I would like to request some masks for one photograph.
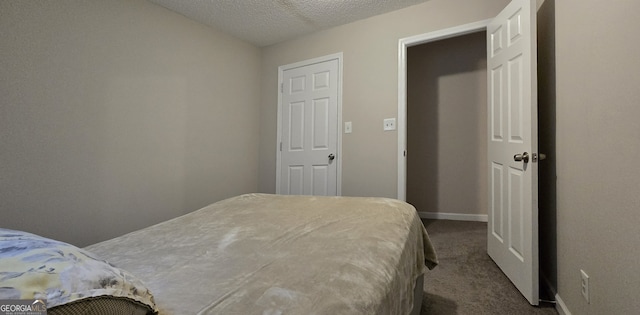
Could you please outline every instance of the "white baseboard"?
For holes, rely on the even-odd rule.
[[[471,221],[484,222],[488,222],[488,215],[474,214],[465,214],[451,213],[429,212],[418,212],[420,218],[425,219],[453,220],[458,221]]]
[[[571,313],[568,309],[566,305],[563,300],[562,300],[558,294],[555,295],[556,305],[556,309],[559,314],[560,315],[571,315]]]

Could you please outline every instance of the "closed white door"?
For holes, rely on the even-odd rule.
[[[535,0],[514,0],[487,26],[488,92],[488,113],[489,201],[488,252],[490,256],[532,305],[539,304],[538,220],[537,171],[537,121],[536,4]]]
[[[334,196],[338,194],[338,158],[338,124],[339,60],[335,58],[329,60],[288,68],[282,72],[280,112],[280,147],[277,180],[278,187],[277,192],[281,194],[302,195],[317,195]]]

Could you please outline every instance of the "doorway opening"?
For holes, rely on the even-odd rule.
[[[398,59],[398,149],[397,195],[397,199],[406,201],[407,153],[407,52],[410,47],[473,33],[485,31],[491,19],[485,20],[427,33],[404,38],[399,40]]]
[[[485,143],[486,133],[464,133],[469,127],[456,123],[460,118],[443,120],[458,113],[466,117],[463,121],[468,121],[472,113],[468,111],[469,105],[460,104],[466,98],[469,103],[469,95],[475,94],[470,101],[477,106],[471,109],[478,116],[478,111],[486,112],[486,51],[485,32],[490,20],[485,20],[406,38],[399,40],[398,115],[398,199],[407,201],[408,179],[412,184],[411,201],[416,202],[414,195],[427,185],[438,181],[438,173],[447,171],[439,169],[439,161],[449,161],[451,157],[445,156],[439,157],[438,145],[454,147],[460,136],[465,137],[464,143],[474,139],[472,147],[478,148],[480,143]],[[422,217],[482,221],[487,221],[486,210],[469,214],[468,211],[439,209],[441,191],[446,200],[452,194],[456,195],[455,200],[466,198],[452,188],[442,189],[436,186],[431,186],[421,191],[427,196],[420,197],[417,201]],[[446,117],[439,117],[440,112],[438,104],[442,95],[449,95],[454,103],[459,103],[444,109]],[[408,114],[409,102],[418,117],[412,117],[412,138],[413,148],[408,148]],[[467,156],[459,166],[463,170],[480,162],[477,156]],[[451,133],[450,138],[446,141],[440,141],[439,126],[448,124],[446,134]],[[486,128],[486,114],[473,119],[473,125]],[[408,178],[408,162],[410,158],[412,162],[412,170],[420,170]],[[474,42],[472,54],[468,54],[468,35]],[[466,187],[486,187],[486,182],[477,182]],[[457,51],[457,58],[451,58],[448,45]],[[469,93],[470,87],[465,85],[471,77],[475,91]],[[411,49],[412,64],[409,65],[409,53]],[[409,84],[412,84],[411,91],[411,99],[409,99]],[[456,59],[463,60],[462,64],[456,64]],[[474,181],[483,180],[476,175]],[[443,93],[439,92],[441,80]],[[419,107],[416,103],[428,103]],[[457,165],[447,162],[448,167]],[[463,98],[458,98],[456,94],[462,94]],[[486,195],[477,197],[486,199]],[[414,64],[423,68],[417,69]],[[420,156],[427,159],[421,161]],[[482,172],[474,171],[474,175]],[[485,69],[478,69],[484,65]],[[422,131],[426,134],[417,134]],[[470,71],[463,69],[475,69]],[[454,209],[460,209],[459,205]]]
[[[407,145],[406,201],[414,205],[423,218],[474,221],[487,221],[487,135],[487,94],[486,31],[479,31],[413,46],[407,48]]]

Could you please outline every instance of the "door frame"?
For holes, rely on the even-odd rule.
[[[407,166],[406,156],[407,148],[407,49],[413,46],[436,41],[465,35],[477,32],[485,31],[492,18],[480,21],[413,36],[400,39],[398,51],[398,122],[397,126],[398,130],[398,146],[397,159],[398,163],[397,194],[397,199],[406,201],[406,188]]]
[[[282,122],[282,97],[283,75],[284,71],[332,60],[338,60],[338,71],[337,75],[338,79],[337,88],[337,132],[336,155],[336,160],[335,158],[337,176],[336,177],[336,192],[337,196],[341,196],[342,172],[342,105],[343,63],[343,52],[336,53],[284,65],[278,67],[277,118],[277,133],[276,150],[277,154],[276,159],[276,194],[280,194],[281,174],[281,160]]]

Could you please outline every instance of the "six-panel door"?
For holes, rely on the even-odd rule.
[[[283,72],[281,123],[282,121],[280,181],[280,193],[284,194],[307,195],[337,195],[337,172],[336,161],[338,129],[337,123],[338,117],[337,107],[338,89],[338,59],[327,61],[290,69]]]

